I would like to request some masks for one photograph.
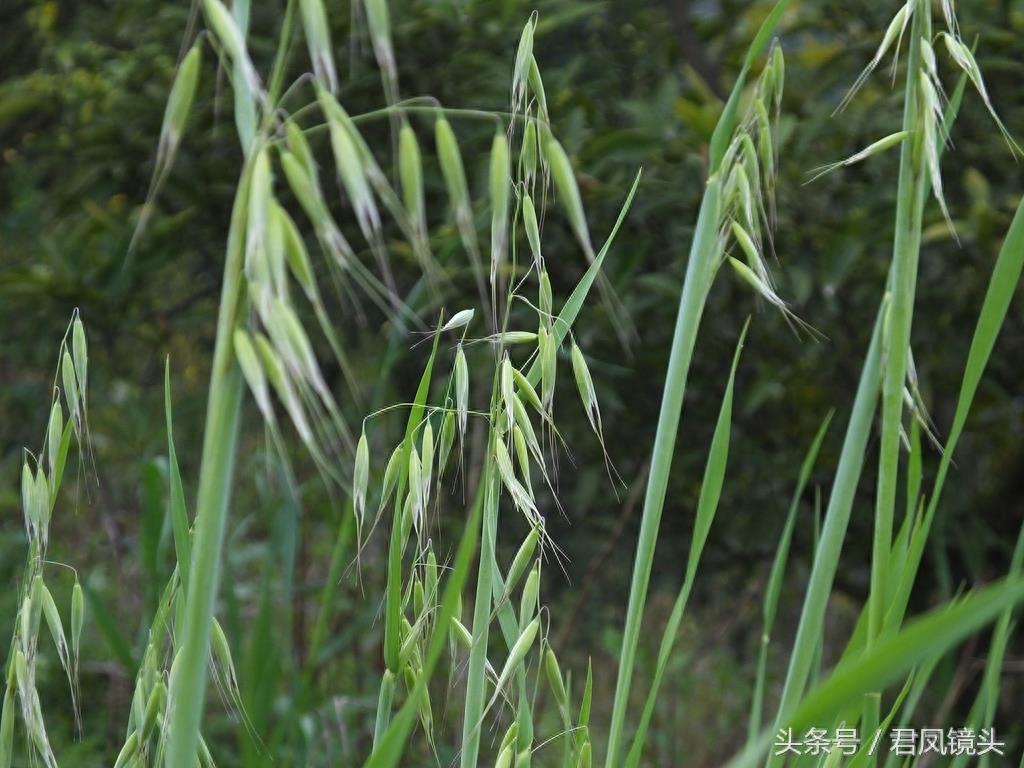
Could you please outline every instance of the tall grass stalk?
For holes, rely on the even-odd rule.
[[[606,768],[614,768],[618,763],[630,686],[656,542],[666,495],[687,377],[707,294],[710,265],[717,251],[717,233],[720,181],[713,175],[707,182],[683,286],[666,376],[646,492],[626,615],[606,757]]]
[[[235,198],[228,240],[207,409],[193,539],[191,563],[179,564],[190,573],[179,656],[172,668],[169,692],[169,740],[167,752],[167,767],[192,765],[199,745],[199,730],[205,698],[212,621],[221,567],[222,552],[233,483],[243,385],[242,375],[235,356],[232,339],[243,303],[242,275],[245,247],[244,231],[251,173],[251,159],[243,171]]]
[[[927,121],[936,119],[932,113],[923,113],[919,102],[921,81],[911,73],[922,71],[920,29],[914,27],[916,69],[909,69],[907,89],[917,95],[905,95],[905,117],[910,137],[901,142],[901,182],[898,194],[897,225],[894,255],[839,461],[822,532],[822,537],[813,565],[775,723],[779,728],[805,695],[814,650],[822,638],[824,612],[833,583],[868,440],[882,377],[888,382],[902,363],[905,378],[918,251],[920,247],[921,210],[929,190],[940,196],[941,188],[936,185],[938,164],[944,149],[944,140],[929,148],[926,136],[949,136],[969,76],[964,73],[946,108],[939,128],[924,129]],[[893,551],[892,528],[902,411],[902,402],[894,425],[897,444],[896,466],[886,459],[885,447],[880,455],[878,509],[881,513],[881,530],[876,524],[872,563],[874,588],[860,622],[843,657],[845,661],[863,652],[869,642],[899,629],[949,465],[952,449],[963,427],[973,392],[962,389],[953,430],[942,453],[932,494],[924,514],[906,519],[906,553]],[[846,713],[854,718],[867,715],[866,729],[876,722],[880,703],[877,691],[869,693],[863,713]],[[986,328],[990,345],[999,329],[988,318],[994,312],[987,297],[978,328]],[[973,346],[964,375],[978,380],[985,363],[973,360],[976,355]],[[894,557],[899,557],[899,584],[888,583]],[[930,24],[930,16],[914,13],[914,24]],[[997,272],[1008,256],[1005,245],[997,265]],[[1016,219],[1006,242],[1014,241]],[[894,316],[893,305],[898,299],[902,307]],[[903,335],[891,340],[894,327]],[[914,1],[907,9],[928,5]],[[902,399],[904,379],[900,380],[898,391]],[[882,352],[889,344],[894,353]],[[778,758],[771,758],[768,764],[778,764]]]
[[[788,0],[780,0],[763,23],[749,49],[742,69],[712,137],[709,172],[687,264],[669,358],[647,484],[626,614],[605,761],[606,768],[619,768],[623,746],[624,726],[648,586],[675,447],[686,384],[701,319],[720,251],[719,235],[723,178],[719,174],[727,147],[732,141],[739,101],[749,70],[766,45],[788,5]]]
[[[659,649],[652,683],[625,764],[626,768],[635,768],[640,764],[646,736],[663,677],[669,661],[681,620],[697,575],[700,559],[712,525],[721,495],[729,453],[733,403],[736,373],[750,321],[748,319],[741,332],[733,358],[728,380],[710,446],[695,517],[694,529],[683,582],[665,627]]]
[[[762,726],[762,718],[770,641],[780,598],[793,534],[802,497],[833,415],[831,410],[819,428],[802,462],[797,482],[772,564],[765,590],[763,606],[763,625],[759,648],[754,690],[748,727],[748,744],[754,744]]]
[[[902,613],[914,579],[918,562],[913,555],[922,553],[929,526],[927,514],[922,520],[919,514],[919,499],[921,480],[910,477],[908,484],[907,514],[892,550],[890,557],[901,562],[899,585],[894,587],[895,594],[891,598],[892,602],[888,610],[886,627],[889,632],[895,631],[902,620]],[[844,653],[844,659],[854,656],[864,650],[867,634],[867,614],[870,607],[869,602],[863,608],[856,628]],[[955,120],[964,95],[966,78],[962,78],[950,96],[943,120],[943,131],[948,134]],[[891,265],[885,291],[876,316],[876,324],[884,323],[891,295],[892,271]],[[920,458],[920,440],[911,440],[910,472],[920,472],[922,468]],[[835,570],[822,569],[819,576],[828,586],[823,588],[812,578],[812,584],[817,589],[830,590]],[[942,454],[937,477],[942,478],[950,450],[956,444],[948,441]],[[937,506],[937,496],[942,488],[940,483],[935,489],[929,508],[933,514]],[[812,612],[806,602],[801,617],[801,623],[810,619]],[[988,316],[990,303],[987,299],[981,316]],[[862,418],[869,421],[873,416],[873,411]],[[1000,264],[1005,257],[1005,252],[1000,252]],[[862,373],[860,380],[862,384],[867,381]],[[919,487],[914,493],[909,485]],[[818,542],[815,547],[815,558],[818,552]],[[791,670],[794,664],[795,655],[791,660]],[[955,428],[950,438],[959,432]],[[821,639],[815,645],[820,649]],[[850,429],[855,420],[851,417]],[[844,460],[841,454],[840,468]],[[848,443],[844,442],[844,453]],[[966,419],[966,412],[961,416]],[[878,374],[880,382],[882,375]],[[828,518],[826,514],[826,527]]]
[[[425,658],[423,670],[406,702],[384,732],[365,763],[363,768],[392,768],[397,765],[404,752],[406,740],[413,727],[418,709],[426,696],[426,686],[439,662],[462,591],[465,586],[477,548],[477,534],[482,516],[483,496],[472,507],[457,550],[450,575],[444,590],[439,609],[439,616],[433,631]]]
[[[824,616],[847,528],[856,490],[860,477],[878,398],[879,388],[883,305],[874,328],[861,373],[838,462],[818,545],[804,598],[803,607],[775,720],[776,732],[793,712],[803,697],[823,630]],[[776,758],[769,764],[780,764],[780,759]]]
[[[481,733],[481,722],[485,701],[485,692],[487,652],[493,595],[492,581],[496,531],[499,512],[497,491],[499,486],[493,465],[489,460],[485,466],[482,485],[483,491],[479,562],[473,613],[473,642],[468,665],[464,707],[460,766],[470,768],[477,765]],[[496,437],[491,435],[488,453],[493,450]]]
[[[397,678],[402,672],[400,661],[403,580],[402,575],[402,559],[406,544],[403,531],[405,525],[403,521],[405,493],[411,483],[407,471],[414,448],[413,440],[423,418],[424,410],[430,390],[440,334],[436,334],[429,360],[420,381],[410,413],[403,442],[400,448],[400,465],[403,469],[399,476],[395,494],[394,521],[389,540],[387,560],[384,655],[387,672]],[[382,693],[377,715],[375,734],[383,735],[383,729],[390,720],[391,701]]]
[[[912,137],[901,146],[891,284],[891,295],[883,344],[884,372],[882,395],[882,422],[872,555],[871,586],[869,599],[868,648],[881,635],[886,605],[888,573],[900,456],[905,387],[921,237],[923,209],[929,192],[925,121],[935,118],[921,112],[929,109],[918,72],[924,72],[921,50],[923,40],[931,40],[931,2],[918,0],[913,5],[905,90],[903,128]],[[874,734],[879,718],[880,694],[873,693],[865,700],[865,733]]]

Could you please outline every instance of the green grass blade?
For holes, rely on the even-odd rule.
[[[893,592],[895,596],[889,608],[887,625],[890,629],[899,628],[920,559],[923,554],[928,532],[927,527],[922,525],[920,520],[906,519],[896,542],[905,542],[905,555],[902,566],[902,576]],[[843,655],[844,659],[859,653],[863,650],[867,634],[867,605],[865,608]],[[965,89],[966,78],[961,77],[944,114],[944,130],[948,133],[956,119]],[[880,321],[885,309],[884,301],[879,310],[876,323]],[[806,681],[800,688],[800,692],[793,697],[798,700],[806,686]],[[950,446],[948,443],[945,454],[949,455]],[[890,270],[889,280],[891,284],[892,275]],[[844,464],[841,457],[840,468]],[[942,152],[944,148],[940,147],[938,152]],[[808,607],[805,602],[805,614]],[[858,480],[854,480],[854,488]],[[801,625],[805,621],[802,616]],[[1010,272],[1003,276],[1008,277]],[[940,478],[942,474],[940,466]]]
[[[780,729],[791,728],[794,733],[805,731],[809,727],[831,721],[835,715],[859,700],[866,693],[883,689],[918,665],[945,654],[966,637],[982,628],[1007,608],[1024,599],[1024,578],[1004,580],[976,591],[951,604],[944,605],[911,622],[897,634],[880,639],[871,649],[839,666],[822,685],[805,697],[792,712],[780,720],[777,728],[764,731],[753,746],[749,746],[727,764],[727,768],[754,768]]]
[[[140,518],[139,545],[141,565],[141,571],[145,578],[144,588],[146,609],[150,616],[155,613],[162,583],[161,537],[165,530],[166,512],[163,506],[163,474],[160,463],[155,460],[148,460],[142,467],[140,482]]]
[[[913,682],[904,704],[897,727],[905,728],[912,727],[913,719],[917,709],[925,695],[929,682],[942,657],[934,657],[917,666],[913,673]],[[895,768],[899,763],[899,758],[891,753],[886,757],[885,768]]]
[[[94,622],[106,640],[109,648],[114,657],[128,675],[134,677],[138,667],[138,661],[134,658],[129,641],[116,618],[107,608],[97,591],[90,587],[89,583],[83,583],[84,595],[88,605],[88,614],[91,618],[89,622]]]
[[[748,732],[748,742],[752,744],[761,728],[765,681],[766,677],[769,644],[780,595],[799,504],[834,413],[831,409],[824,419],[804,457],[783,529],[776,550],[765,592],[763,612],[763,627]]]
[[[860,693],[883,689],[918,664],[938,655],[942,655],[962,640],[987,624],[1005,609],[1024,599],[1024,579],[1006,579],[977,591],[950,605],[937,608],[925,616],[911,622],[900,632],[883,640],[859,658],[838,668],[824,684],[805,698],[787,723],[796,730],[805,729],[813,724],[826,721]]]
[[[685,276],[673,338],[645,497],[643,514],[630,590],[606,756],[606,768],[618,768],[626,710],[640,629],[656,542],[671,468],[686,382],[701,317],[704,308],[713,258],[717,251],[717,231],[720,203],[720,180],[713,175],[707,183]]]
[[[962,727],[972,728],[977,732],[981,729],[991,727],[997,712],[1001,673],[1009,640],[1014,628],[1013,621],[1013,606],[1009,606],[1000,616],[993,631],[979,689],[966,721]],[[1011,578],[1019,578],[1024,570],[1024,526],[1022,526],[1012,555],[1009,574]],[[950,768],[959,768],[967,763],[968,755],[959,755],[952,763]],[[987,753],[979,759],[979,766],[983,767],[990,764],[991,755]]]
[[[408,420],[403,445],[402,468],[395,497],[396,511],[389,545],[386,608],[385,641],[385,661],[388,668],[396,677],[400,674],[399,661],[402,586],[401,579],[402,561],[401,522],[400,518],[406,480],[406,470],[413,445],[414,432],[422,419],[430,388],[439,341],[441,334],[437,332],[434,336],[431,352],[418,386]]]
[[[817,648],[823,633],[824,614],[835,576],[859,480],[879,394],[882,318],[883,311],[879,311],[858,386],[837,469],[813,565],[776,719],[776,724],[783,722],[793,712],[803,696]]]
[[[953,421],[944,449],[929,503],[929,514],[937,506],[956,446],[963,431],[981,379],[1004,321],[1024,267],[1024,199],[1019,204],[996,261],[982,306],[969,351]]]
[[[496,546],[495,535],[499,510],[499,486],[493,461],[488,458],[484,472],[483,521],[481,530],[480,555],[472,629],[473,644],[469,660],[463,716],[461,759],[460,768],[474,768],[477,764],[481,732],[481,725],[486,699],[486,669],[493,586],[491,582],[493,571],[492,563]],[[488,442],[498,439],[492,432]],[[489,446],[488,455],[492,455],[493,447]]]
[[[916,666],[907,677],[903,687],[894,700],[886,717],[879,723],[877,731],[869,734],[864,731],[866,739],[861,740],[870,746],[871,741],[876,733],[889,734],[891,724],[906,698],[914,686],[919,671]],[[870,749],[866,749],[862,748],[845,768],[861,768],[876,759],[875,755],[869,754]],[[842,727],[841,722],[849,723],[850,721],[835,721],[838,727]]]
[[[712,439],[704,474],[684,580],[662,636],[655,672],[634,739],[625,763],[628,768],[635,768],[640,764],[647,731],[663,676],[677,636],[679,627],[696,575],[698,566],[720,499],[728,459],[735,377],[741,353],[750,322],[748,317],[739,337]]]
[[[747,51],[741,71],[727,101],[714,131],[710,144],[710,170],[712,174],[718,170],[733,135],[739,105],[749,72],[757,58],[763,51],[788,7],[790,0],[778,0],[760,27]]]
[[[319,600],[320,605],[314,627],[311,633],[308,651],[308,656],[310,672],[315,669],[327,632],[329,622],[334,606],[335,596],[344,571],[346,560],[355,532],[355,518],[350,498],[343,507],[341,520],[332,553],[327,575]]]
[[[898,626],[906,607],[924,549],[924,542],[929,534],[957,444],[965,426],[979,385],[1010,305],[1024,265],[1024,199],[1019,205],[994,267],[969,351],[953,421],[941,458],[926,511],[909,550],[903,578],[886,621],[888,630]]]
[[[173,439],[173,420],[171,399],[169,357],[165,362],[164,393],[166,429],[168,445],[169,515],[171,522],[176,555],[183,590],[187,595],[188,587],[188,577],[191,560],[191,531],[187,512],[183,485]]]
[[[365,764],[363,768],[392,768],[398,764],[404,751],[405,742],[416,720],[419,697],[426,695],[426,683],[431,677],[446,645],[451,621],[457,601],[465,586],[477,547],[477,538],[482,517],[483,496],[478,496],[462,534],[454,562],[447,580],[437,618],[419,680]],[[483,482],[494,483],[494,478],[485,478]]]
[[[918,517],[909,539],[900,579],[885,618],[885,632],[892,633],[899,627],[906,609],[956,447],[967,421],[977,390],[1005,318],[1024,267],[1024,201],[1022,199],[1002,246],[991,276],[970,348],[952,425],[942,453],[926,511]],[[843,657],[856,654],[863,648],[864,638],[856,632]]]
[[[602,267],[603,263],[630,208],[642,175],[642,169],[637,174],[626,198],[621,207],[615,223],[600,250],[566,301],[553,325],[553,335],[558,345],[563,342],[573,325]],[[536,385],[540,379],[540,369],[539,362],[535,361],[529,369],[527,377],[531,384]]]

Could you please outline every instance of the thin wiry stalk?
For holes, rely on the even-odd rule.
[[[331,556],[330,563],[319,600],[319,607],[316,620],[311,634],[308,649],[309,669],[306,676],[311,677],[317,665],[323,643],[327,638],[329,620],[334,607],[337,590],[342,578],[346,564],[346,560],[351,554],[350,550],[355,532],[355,518],[350,501],[343,506],[341,521]]]
[[[495,589],[497,530],[500,511],[500,482],[494,456],[497,442],[503,440],[494,427],[500,416],[499,404],[501,399],[497,368],[492,386],[491,421],[488,430],[486,458],[482,472],[483,505],[480,526],[478,575],[474,602],[472,632],[473,644],[469,658],[464,707],[460,764],[462,768],[475,768],[478,763],[482,724],[486,706],[487,656],[490,632],[491,610]],[[511,305],[510,299],[506,304],[501,326],[502,331],[507,330]],[[500,344],[495,359],[501,359],[503,348]],[[511,255],[515,263],[515,250]]]

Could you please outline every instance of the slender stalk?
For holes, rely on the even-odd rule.
[[[630,591],[606,757],[606,768],[620,766],[619,755],[622,748],[624,722],[641,623],[657,537],[669,479],[688,372],[708,291],[717,249],[717,231],[720,201],[720,181],[714,174],[708,181],[691,249],[676,322],[654,446]]]
[[[766,588],[763,606],[763,627],[760,641],[754,693],[748,727],[748,746],[755,744],[761,727],[769,648],[797,516],[801,500],[822,443],[834,412],[829,410],[804,458],[774,558]],[[816,530],[815,541],[818,537]]]
[[[869,626],[869,643],[880,634],[884,615],[887,566],[891,544],[899,463],[900,433],[903,409],[903,389],[905,384],[921,234],[922,213],[929,187],[921,134],[920,110],[922,97],[917,73],[921,62],[920,39],[930,31],[930,4],[918,1],[913,17],[904,108],[904,130],[913,132],[913,139],[902,145],[892,266],[891,299],[884,337],[884,379],[882,397],[882,430],[876,503],[876,518],[873,548]]]
[[[384,654],[387,671],[391,673],[391,683],[401,675],[399,656],[401,642],[402,590],[402,558],[405,544],[402,533],[403,500],[408,482],[408,466],[416,429],[423,417],[425,405],[429,394],[440,335],[435,334],[431,354],[420,380],[407,424],[402,451],[402,467],[395,496],[393,521],[388,550],[385,615],[385,643]],[[382,691],[378,701],[375,734],[382,737],[390,723],[392,695],[385,695],[382,684]],[[375,739],[374,748],[379,745]]]
[[[169,742],[166,760],[167,767],[193,765],[198,748],[199,730],[206,690],[211,624],[218,584],[221,554],[230,498],[239,427],[239,414],[243,391],[243,380],[234,354],[232,338],[243,305],[242,278],[245,220],[252,161],[245,164],[234,203],[227,249],[204,437],[188,590],[182,634],[183,639],[170,684]]]
[[[663,631],[653,678],[625,764],[627,768],[638,768],[643,752],[646,736],[662,680],[669,661],[682,618],[697,575],[700,558],[709,535],[721,495],[728,459],[732,417],[733,396],[736,372],[750,322],[748,317],[738,340],[729,376],[712,439],[701,487],[684,579],[672,611]]]
[[[256,101],[253,94],[248,88],[236,85],[233,90],[235,121],[240,143],[244,152],[248,153],[254,142],[256,134],[256,122],[257,118]],[[244,43],[248,35],[251,7],[251,0],[236,0],[232,5],[231,10]],[[236,61],[233,65],[233,82],[237,84],[243,83],[245,79],[241,62]]]
[[[978,379],[974,378],[969,382],[965,379],[965,387],[958,402],[957,415],[949,440],[942,454],[933,492],[928,507],[929,511],[911,534],[909,530],[903,532],[899,538],[909,539],[906,545],[906,554],[901,558],[903,562],[900,582],[893,591],[895,595],[887,612],[884,631],[893,633],[899,629],[923,548],[923,543],[927,536],[930,521],[933,516],[951,455],[965,420],[971,397]],[[867,634],[867,616],[870,606],[865,604],[853,634],[841,658],[841,664],[863,653]],[[952,95],[944,117],[944,134],[948,135],[955,120],[966,82],[962,79]],[[1002,260],[996,269],[1000,274],[1000,282],[1012,286],[1017,281],[1012,276],[1014,267]],[[876,323],[882,323],[887,311],[887,297],[881,304],[877,314]],[[1000,311],[1004,312],[1009,299],[1000,295],[991,302],[1000,302]],[[886,298],[891,291],[893,270],[891,265],[887,281]],[[821,639],[820,635],[813,651],[818,660],[821,656]],[[974,364],[973,376],[979,377],[985,362]],[[1007,239],[1008,244],[1018,231],[1016,223]],[[913,521],[907,518],[904,523],[904,528],[909,528]],[[816,685],[814,674],[808,677],[812,686]],[[852,712],[848,723],[858,716],[859,712]],[[815,535],[815,552],[817,552],[819,535]],[[876,364],[874,375],[880,378],[879,368]],[[796,696],[797,700],[806,688],[806,683]],[[984,343],[991,344],[993,339],[988,337]],[[863,386],[867,378],[862,374],[861,381]],[[842,470],[843,463],[841,458],[838,472]],[[873,419],[873,412],[864,418]],[[816,672],[818,663],[811,666]],[[825,526],[831,525],[826,517]],[[894,560],[895,553],[889,559]],[[986,305],[991,300],[986,298]],[[967,368],[972,368],[970,361]]]
[[[835,477],[812,569],[775,723],[775,731],[793,713],[803,697],[823,629],[824,615],[834,579],[853,504],[854,496],[862,471],[865,451],[870,434],[879,394],[880,356],[883,319],[886,309],[884,300],[880,307],[860,378]],[[767,764],[776,766],[782,761],[777,757],[771,757]]]
[[[493,602],[493,609],[497,614],[499,625],[507,647],[510,651],[518,637],[520,628],[512,603],[506,598],[506,585],[496,557],[492,557],[491,566],[492,573],[491,580]],[[516,684],[518,691],[517,722],[519,729],[517,741],[520,749],[527,749],[532,745],[534,732],[532,716],[535,706],[529,697],[525,667],[521,666],[516,670]],[[491,533],[496,542],[497,532],[496,528],[497,520],[495,516],[492,520],[495,526]]]
[[[746,79],[755,60],[765,48],[789,5],[789,0],[777,0],[752,41],[737,80],[719,118],[709,146],[710,172],[700,210],[683,285],[659,416],[630,591],[606,754],[606,768],[618,768],[623,739],[623,729],[640,628],[659,527],[665,499],[688,373],[701,318],[719,254],[718,229],[723,203],[723,161],[735,133],[738,110]]]
[[[868,619],[867,649],[882,633],[885,614],[889,563],[899,468],[904,389],[906,377],[921,237],[922,215],[929,188],[924,145],[922,108],[927,110],[918,75],[922,67],[921,39],[930,36],[930,3],[918,1],[914,10],[907,65],[903,129],[911,132],[912,139],[902,144],[897,199],[895,234],[892,265],[891,300],[883,341],[884,375],[882,398],[882,429],[879,458]],[[872,739],[880,717],[880,692],[872,692],[865,697],[863,731]]]
[[[355,533],[355,518],[351,500],[347,500],[343,507],[341,520],[333,548],[326,578],[318,599],[319,605],[305,656],[305,668],[302,670],[298,698],[306,705],[312,700],[314,684],[320,667],[322,650],[336,605],[338,587],[341,582]]]
[[[488,458],[484,476],[484,505],[481,519],[480,548],[477,585],[475,596],[473,627],[473,644],[469,660],[464,714],[460,765],[464,768],[475,768],[478,758],[485,693],[487,652],[491,614],[493,562],[495,547],[495,535],[499,510],[497,481],[492,463]],[[489,441],[488,455],[493,449],[493,440],[497,439],[492,432]]]
[[[279,38],[270,82],[268,90],[268,102],[277,104],[280,97],[286,65],[288,61],[292,43],[295,9],[297,4],[296,0],[288,0]]]
[[[477,548],[477,532],[482,515],[483,495],[479,493],[473,504],[457,549],[438,612],[438,617],[424,658],[423,669],[414,687],[409,693],[405,703],[391,721],[363,768],[394,768],[402,757],[405,743],[412,728],[420,698],[426,695],[426,685],[438,663],[448,636],[458,599],[464,588]],[[489,475],[484,482],[491,482]]]

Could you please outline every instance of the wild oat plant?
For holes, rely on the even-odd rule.
[[[311,642],[311,660],[325,641],[334,583],[377,536],[386,550],[386,586],[379,600],[385,637],[367,767],[405,765],[414,731],[434,754],[439,717],[460,719],[458,765],[590,767],[603,749],[606,768],[643,765],[647,730],[726,479],[736,372],[747,326],[739,336],[710,445],[682,585],[665,627],[642,708],[631,708],[642,619],[688,375],[708,292],[723,265],[803,338],[821,335],[792,311],[773,280],[778,125],[785,78],[783,48],[772,40],[790,5],[778,0],[754,38],[710,143],[705,189],[683,282],[645,498],[609,723],[592,722],[593,670],[563,670],[548,639],[554,620],[540,594],[541,570],[560,567],[562,556],[545,516],[560,513],[559,478],[575,439],[558,428],[555,380],[571,374],[580,405],[605,456],[609,486],[621,485],[604,441],[599,389],[574,329],[595,284],[623,345],[636,333],[601,268],[640,181],[639,174],[603,244],[597,249],[570,161],[554,132],[534,43],[537,15],[527,20],[512,63],[509,110],[501,113],[448,108],[427,97],[401,99],[386,0],[360,2],[388,104],[373,114],[351,116],[342,105],[326,7],[318,0],[290,0],[269,77],[263,78],[246,45],[249,3],[201,0],[206,27],[181,61],[165,112],[152,186],[131,248],[139,247],[148,214],[182,144],[207,47],[229,75],[244,158],[230,222],[194,522],[190,519],[173,441],[169,371],[166,382],[170,517],[177,564],[161,595],[136,680],[123,744],[114,766],[212,766],[215,752],[201,730],[209,678],[268,760],[274,748],[248,721],[229,642],[215,617],[244,391],[250,392],[294,494],[286,428],[300,439],[324,483],[347,510]],[[1018,147],[998,117],[973,53],[960,32],[954,1],[909,0],[898,9],[873,57],[840,109],[891,51],[905,83],[904,125],[862,150],[816,171],[826,173],[900,149],[894,253],[828,499],[785,682],[775,713],[765,717],[767,659],[798,505],[832,417],[827,415],[805,454],[768,581],[747,744],[729,765],[878,765],[882,759],[866,750],[794,757],[771,750],[774,735],[809,728],[859,728],[862,735],[911,721],[938,661],[962,639],[996,620],[981,686],[966,726],[991,725],[1014,604],[1024,596],[1024,535],[1015,550],[1010,577],[906,622],[905,613],[953,455],[1024,263],[1024,213],[1018,210],[996,262],[967,359],[954,420],[943,443],[920,394],[910,347],[923,211],[930,196],[953,227],[943,192],[941,160],[969,85],[1016,153]],[[8,667],[0,741],[0,768],[11,766],[16,719],[23,725],[30,759],[55,767],[34,682],[41,617],[45,620],[77,705],[83,591],[75,578],[68,639],[44,578],[66,572],[45,559],[50,518],[71,440],[87,437],[85,332],[77,315],[64,342],[47,434],[39,454],[26,453],[22,484],[29,551]],[[343,419],[342,404],[359,396],[341,328],[329,316],[318,274],[348,303],[373,302],[426,360],[415,398],[367,413],[357,434]],[[825,614],[878,410],[881,434],[870,595],[839,662],[829,673],[819,669]],[[420,134],[433,132],[434,153],[479,304],[445,310],[445,288],[462,271],[433,254]],[[545,220],[565,216],[587,268],[569,297],[553,296],[544,237]],[[487,199],[471,199],[457,130],[462,120],[488,120],[495,128],[488,159]],[[414,311],[390,265],[393,231],[411,248],[432,312]],[[333,216],[325,180],[335,174],[366,247],[351,245]],[[317,334],[328,344],[349,386],[344,400],[329,388],[311,341]],[[283,87],[295,23],[305,37],[312,72]],[[390,123],[392,146],[375,153],[359,129],[374,118]],[[938,448],[938,465],[927,493],[923,435]],[[442,515],[464,520],[459,542],[440,541]],[[498,542],[525,528],[511,561],[500,563]],[[539,707],[549,696],[559,728],[548,733]],[[406,425],[397,446],[384,443],[395,419]],[[960,79],[948,95],[940,73],[950,66]],[[900,477],[908,495],[901,520],[895,510]],[[430,685],[446,666],[447,685]]]
[[[6,768],[12,764],[15,750],[15,726],[19,718],[27,737],[26,746],[31,757],[49,768],[58,764],[48,736],[36,683],[36,673],[41,654],[49,641],[40,642],[43,621],[69,685],[76,722],[80,727],[79,709],[81,701],[79,685],[80,640],[84,621],[84,594],[75,569],[69,565],[47,560],[50,528],[72,443],[86,446],[88,430],[86,399],[88,360],[86,335],[83,323],[76,313],[60,345],[49,416],[41,447],[34,453],[26,449],[21,472],[21,496],[28,550],[19,590],[19,609],[7,657],[2,715],[0,719],[0,764]],[[69,613],[70,635],[66,632],[62,614],[46,582],[73,578]]]

